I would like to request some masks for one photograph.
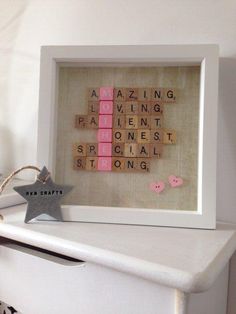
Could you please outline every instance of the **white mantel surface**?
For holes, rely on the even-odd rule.
[[[69,256],[88,262],[103,265],[119,271],[129,273],[163,285],[178,289],[186,293],[203,292],[209,288],[227,263],[236,249],[236,231],[234,226],[226,224],[217,224],[217,230],[205,230],[142,226],[86,223],[70,222],[37,221],[27,224],[23,223],[25,214],[26,204],[0,210],[3,220],[0,224],[0,236],[8,238]]]

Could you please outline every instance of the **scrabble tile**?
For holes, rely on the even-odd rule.
[[[146,129],[138,129],[137,142],[140,143],[150,143],[150,130]]]
[[[147,144],[138,144],[137,149],[137,157],[144,157],[146,158],[150,157],[150,145],[149,143]]]
[[[98,157],[98,163],[97,167],[98,171],[111,171],[112,169],[112,157]]]
[[[87,115],[75,115],[75,128],[83,129],[87,128],[88,120],[88,119]]]
[[[97,170],[98,158],[99,157],[86,157],[86,170],[89,171],[95,171]]]
[[[126,101],[133,100],[137,100],[138,98],[138,88],[126,88]]]
[[[125,159],[125,163],[124,170],[126,172],[136,172],[137,170],[137,158],[123,158]]]
[[[111,143],[112,141],[112,129],[98,129],[97,136],[98,142],[105,143]]]
[[[126,97],[126,88],[115,88],[114,91],[114,100],[120,101],[124,101]]]
[[[119,172],[120,172],[124,171],[125,165],[125,158],[122,158],[112,157],[112,171]]]
[[[162,115],[163,113],[163,103],[160,101],[155,101],[150,103],[151,111],[151,115]]]
[[[110,143],[98,143],[98,156],[101,157],[108,157],[112,156],[112,144]]]
[[[106,114],[110,115],[113,114],[113,101],[106,101],[102,100],[101,102],[100,100],[99,110],[99,114]]]
[[[177,89],[169,88],[164,88],[163,96],[164,95],[163,101],[167,103],[175,103],[177,99]]]
[[[112,144],[112,156],[123,156],[124,154],[124,144],[122,143],[114,143],[116,144]]]
[[[93,100],[98,101],[99,99],[99,88],[88,88],[88,100],[91,101],[95,101]]]
[[[151,88],[138,88],[138,100],[145,101],[149,101],[151,97]]]
[[[112,87],[100,87],[99,93],[100,99],[101,100],[113,100],[113,96],[114,88]]]
[[[127,101],[125,104],[125,113],[128,114],[132,115],[133,114],[138,114],[139,111],[138,106],[138,102],[136,101]]]
[[[137,130],[125,130],[125,142],[128,143],[133,143],[137,142]]]
[[[152,158],[156,157],[154,158],[161,158],[163,150],[163,145],[161,144],[152,143],[151,145],[150,143],[150,157]]]
[[[79,157],[74,157],[73,165],[73,169],[76,170],[85,170],[86,166],[86,157],[82,157],[78,156]]]
[[[162,143],[163,141],[163,133],[162,129],[157,129],[155,130],[151,129],[150,132],[150,143]]]
[[[98,156],[98,144],[96,143],[87,143],[86,146],[86,155],[90,157],[93,157]]]
[[[163,119],[162,116],[161,116],[155,115],[157,116],[150,116],[151,125],[151,129],[156,129],[161,128],[163,123]]]
[[[126,115],[125,120],[126,118],[126,129],[137,129],[138,127],[138,115]]]
[[[151,107],[150,102],[143,101],[145,102],[139,102],[139,114],[144,115],[150,114],[151,110]]]
[[[113,118],[113,128],[116,129],[123,128],[124,130],[125,126],[125,115],[114,115]]]
[[[122,102],[118,101],[120,102],[115,101],[113,107],[114,116],[115,115],[124,115],[125,113],[125,111],[126,107],[125,102]]]
[[[160,100],[164,99],[163,98],[163,89],[161,88],[152,88],[151,91],[151,100],[155,101]]]
[[[99,101],[89,101],[88,104],[88,114],[90,115],[94,115],[99,113]]]
[[[176,131],[172,130],[163,130],[163,144],[175,144],[176,142]]]
[[[124,146],[124,156],[127,157],[136,157],[137,151],[137,144],[135,143],[125,143]]]
[[[114,129],[113,132],[113,142],[116,143],[124,143],[125,141],[125,130],[123,129]]]
[[[141,129],[150,129],[151,125],[151,119],[149,115],[139,115],[138,118],[138,128]]]
[[[73,144],[73,156],[86,156],[86,144],[80,143],[77,143]]]
[[[141,172],[149,172],[150,170],[150,159],[148,158],[137,158],[137,170]]]
[[[87,124],[87,128],[92,129],[97,129],[99,125],[99,116],[97,115],[88,115],[87,118],[88,122]]]
[[[99,128],[112,128],[112,115],[99,115]]]

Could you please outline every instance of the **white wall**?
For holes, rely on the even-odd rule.
[[[236,141],[235,137],[236,127],[235,119],[236,113],[236,0],[230,0],[158,0],[31,0],[0,0],[0,129],[1,133],[0,142],[0,170],[8,171],[22,165],[35,163],[36,151],[37,118],[38,100],[40,45],[47,45],[116,44],[161,44],[216,43],[220,44],[221,58],[220,62],[219,117],[218,176],[218,204],[217,213],[219,219],[236,222],[235,190],[236,184]]]

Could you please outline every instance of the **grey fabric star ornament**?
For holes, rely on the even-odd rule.
[[[43,168],[37,178],[36,182],[32,184],[28,185],[14,187],[14,190],[22,196],[28,202],[26,214],[25,219],[25,223],[26,223],[42,214],[46,214],[54,218],[59,221],[63,221],[62,216],[60,202],[63,197],[73,188],[72,186],[58,185],[53,182],[50,176],[50,174],[46,167]]]

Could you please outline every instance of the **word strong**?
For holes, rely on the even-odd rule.
[[[126,172],[150,172],[150,160],[161,158],[164,144],[176,144],[176,131],[164,128],[164,122],[163,115],[165,105],[176,103],[176,90],[169,88],[126,88],[100,87],[100,88],[88,88],[88,110],[87,114],[77,114],[75,117],[75,127],[78,129],[95,129],[97,133],[97,142],[93,143],[87,143],[81,142],[73,144],[74,170],[101,171]]]

